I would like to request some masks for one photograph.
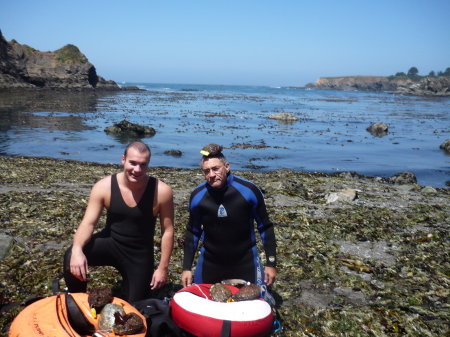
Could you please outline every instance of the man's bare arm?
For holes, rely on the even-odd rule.
[[[159,206],[159,215],[161,227],[161,258],[157,270],[154,272],[151,285],[153,289],[158,289],[162,287],[167,280],[168,267],[173,248],[174,240],[174,216],[173,193],[170,187],[164,183],[158,180],[158,195],[157,195]]]
[[[104,207],[105,193],[105,189],[110,187],[110,176],[108,186],[108,176],[95,184],[91,191],[91,192],[87,208],[84,216],[75,234],[72,249],[72,254],[70,262],[70,269],[71,273],[82,281],[86,281],[88,270],[88,263],[83,251],[84,246],[90,241],[95,227],[100,217]]]

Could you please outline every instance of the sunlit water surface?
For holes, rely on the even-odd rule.
[[[96,106],[88,111],[79,113],[51,112],[30,112],[31,116],[25,121],[3,125],[0,130],[0,154],[6,156],[20,155],[50,157],[102,163],[119,163],[125,144],[137,138],[110,136],[103,129],[125,119],[131,122],[153,127],[156,131],[155,136],[143,139],[152,149],[151,166],[165,166],[183,168],[199,168],[201,147],[213,141],[226,147],[224,152],[234,170],[246,170],[263,171],[281,169],[328,172],[354,171],[362,175],[388,177],[406,171],[414,173],[420,185],[446,187],[445,182],[450,180],[450,155],[439,148],[446,139],[450,139],[450,98],[429,98],[378,93],[312,90],[264,87],[125,83],[124,85],[137,85],[146,91],[113,93],[97,100]],[[365,129],[375,122],[385,122],[390,129],[385,137],[375,137]],[[267,116],[285,112],[298,116],[299,120],[290,124],[282,124]],[[169,150],[182,150],[182,156],[177,158],[163,153]],[[3,117],[2,124],[8,123]]]

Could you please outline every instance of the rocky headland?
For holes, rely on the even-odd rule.
[[[398,77],[370,76],[344,76],[342,77],[323,77],[319,79],[314,83],[307,84],[304,88],[309,89],[336,90],[359,91],[384,91],[401,94],[411,95],[434,96],[450,96],[450,81],[449,77],[443,77],[435,78],[427,77],[419,81],[414,81],[408,77],[404,76]]]
[[[85,55],[81,53],[76,46],[69,44],[53,52],[45,52],[39,51],[27,45],[18,43],[16,40],[6,41],[0,30],[0,91],[41,91],[46,90],[69,91],[117,91],[122,89],[113,81],[105,79],[97,74],[95,66],[89,62]],[[139,89],[135,87],[132,89]]]
[[[407,88],[415,82],[408,78],[399,78],[390,80],[388,77],[380,76],[344,76],[342,77],[321,77],[314,83],[310,83],[305,86],[305,89],[339,90],[358,91],[393,91],[401,87]]]

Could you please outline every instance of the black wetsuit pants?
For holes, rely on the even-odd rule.
[[[122,253],[122,251],[112,238],[102,232],[94,234],[88,244],[84,247],[83,251],[87,259],[89,266],[111,266],[116,268],[120,273],[123,279],[122,292],[123,299],[129,302],[133,302],[150,297],[150,285],[152,278],[154,267],[153,259],[149,258],[144,264],[138,264],[135,259],[131,259]],[[71,246],[66,252],[64,258],[64,278],[69,292],[87,292],[87,282],[79,280],[70,271],[70,261],[72,250]],[[142,255],[138,258],[142,261]],[[130,256],[129,251],[127,256]]]

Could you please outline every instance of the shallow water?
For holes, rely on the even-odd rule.
[[[135,123],[152,126],[157,131],[155,136],[143,139],[152,149],[151,166],[164,166],[184,168],[197,168],[201,157],[199,151],[205,144],[212,142],[222,144],[233,169],[261,171],[279,169],[328,172],[353,171],[363,175],[388,177],[400,172],[408,171],[415,174],[420,185],[446,187],[445,182],[450,180],[450,155],[438,148],[446,139],[450,139],[450,98],[429,98],[378,93],[311,90],[263,87],[154,84],[137,84],[146,91],[113,93],[95,99],[95,105],[70,112],[40,111],[14,107],[1,107],[0,154],[6,156],[20,155],[49,157],[105,163],[119,163],[125,145],[135,138],[110,136],[104,132],[104,128],[125,119]],[[375,122],[385,122],[390,132],[384,137],[375,137],[365,129]],[[300,119],[292,124],[282,124],[267,117],[282,112],[289,112]],[[175,149],[183,151],[181,157],[165,156],[164,151]]]

